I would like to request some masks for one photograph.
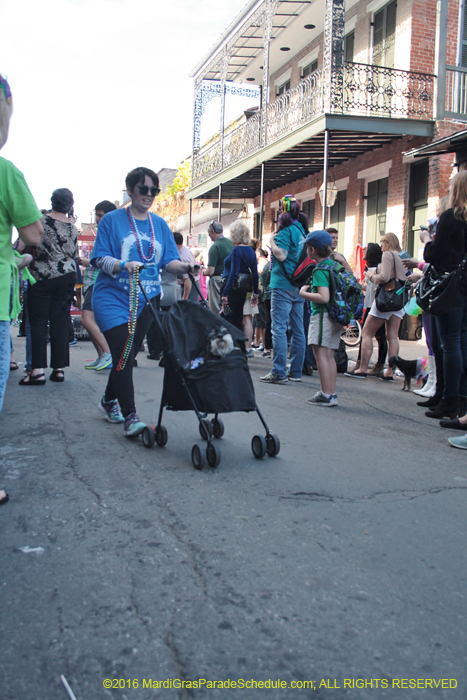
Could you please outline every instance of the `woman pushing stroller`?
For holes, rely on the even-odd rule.
[[[153,320],[153,312],[146,303],[139,287],[141,283],[154,309],[158,309],[161,291],[159,270],[163,268],[176,275],[192,271],[192,265],[180,261],[172,233],[163,219],[149,212],[155,197],[160,193],[158,175],[148,168],[139,167],[128,173],[125,182],[132,203],[129,207],[107,213],[101,220],[93,251],[92,265],[100,269],[93,291],[93,310],[96,320],[108,343],[112,356],[113,366],[104,395],[98,407],[112,423],[124,423],[124,436],[129,437],[138,436],[146,426],[140,421],[136,412],[133,381],[133,370],[135,354]]]

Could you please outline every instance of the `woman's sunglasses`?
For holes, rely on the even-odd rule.
[[[161,190],[159,188],[155,187],[149,187],[145,185],[141,186],[140,185],[136,185],[142,195],[147,195],[149,192],[151,197],[155,197],[159,194]]]

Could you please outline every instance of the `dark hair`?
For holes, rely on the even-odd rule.
[[[295,201],[291,201],[289,210],[292,220],[296,220],[299,218],[300,210],[300,204],[298,201],[294,200]]]
[[[330,234],[338,234],[338,230],[337,229],[333,227],[331,227],[324,229]]]
[[[279,231],[292,225],[293,221],[291,214],[288,212],[283,212],[283,213],[279,215],[277,225],[277,231]]]
[[[373,243],[368,243],[367,248],[366,257],[367,267],[377,267],[377,265],[381,263],[382,257],[382,251],[380,245]]]
[[[159,187],[159,179],[157,175],[153,170],[143,167],[138,167],[128,173],[125,180],[125,184],[128,189],[132,192],[137,184],[144,184],[145,178],[147,175],[152,179],[155,187]]]
[[[299,223],[301,224],[303,228],[306,235],[308,234],[309,230],[309,218],[303,213],[305,212],[300,212],[298,218]]]
[[[116,210],[116,205],[111,202],[107,200],[103,200],[103,201],[98,203],[95,207],[95,211],[102,211],[105,213],[104,214],[114,210]]]
[[[60,188],[55,190],[52,194],[51,199],[52,209],[57,212],[68,214],[72,211],[74,203],[73,194],[69,189],[65,188]]]
[[[260,243],[259,239],[253,238],[251,239],[249,244],[255,252],[257,251],[260,245]]]
[[[183,245],[183,235],[179,232],[174,232],[173,235],[176,245]]]
[[[332,252],[332,246],[329,244],[327,244],[321,248],[316,247],[311,244],[307,244],[308,249],[309,248],[313,248],[317,256],[321,258],[326,258],[330,256]]]

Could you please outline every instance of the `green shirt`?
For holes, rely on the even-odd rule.
[[[311,292],[314,293],[318,292],[318,287],[323,287],[330,288],[330,274],[332,273],[325,270],[315,268],[311,280]],[[327,309],[327,305],[317,303],[310,301],[311,315],[316,315]],[[330,271],[334,266],[334,261],[328,258],[322,261],[320,265],[329,269]]]
[[[10,162],[0,157],[0,321],[10,320],[10,299],[12,274],[17,268],[11,240],[13,225],[17,228],[23,228],[41,219],[41,213],[38,209],[22,173]]]
[[[233,248],[233,244],[231,240],[223,236],[216,239],[209,249],[208,256],[208,266],[214,267],[214,271],[213,275],[222,276],[225,258],[230,254]]]

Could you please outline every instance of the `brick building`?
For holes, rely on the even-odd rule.
[[[321,199],[337,188],[336,202],[326,212],[326,222],[339,229],[339,249],[351,261],[357,245],[377,240],[385,231],[395,231],[408,251],[417,254],[418,226],[435,213],[438,199],[447,193],[454,156],[445,154],[432,158],[409,155],[415,149],[463,129],[467,120],[467,19],[464,0],[282,0],[251,0],[192,73],[195,80],[192,185],[186,197],[216,202],[245,202],[254,215],[254,235],[267,237],[274,229],[280,196],[291,193],[299,200],[310,219],[310,228],[322,228],[324,221]],[[200,141],[201,127],[207,104],[218,100],[221,129],[202,145]],[[252,106],[226,125],[227,100],[250,99]]]

